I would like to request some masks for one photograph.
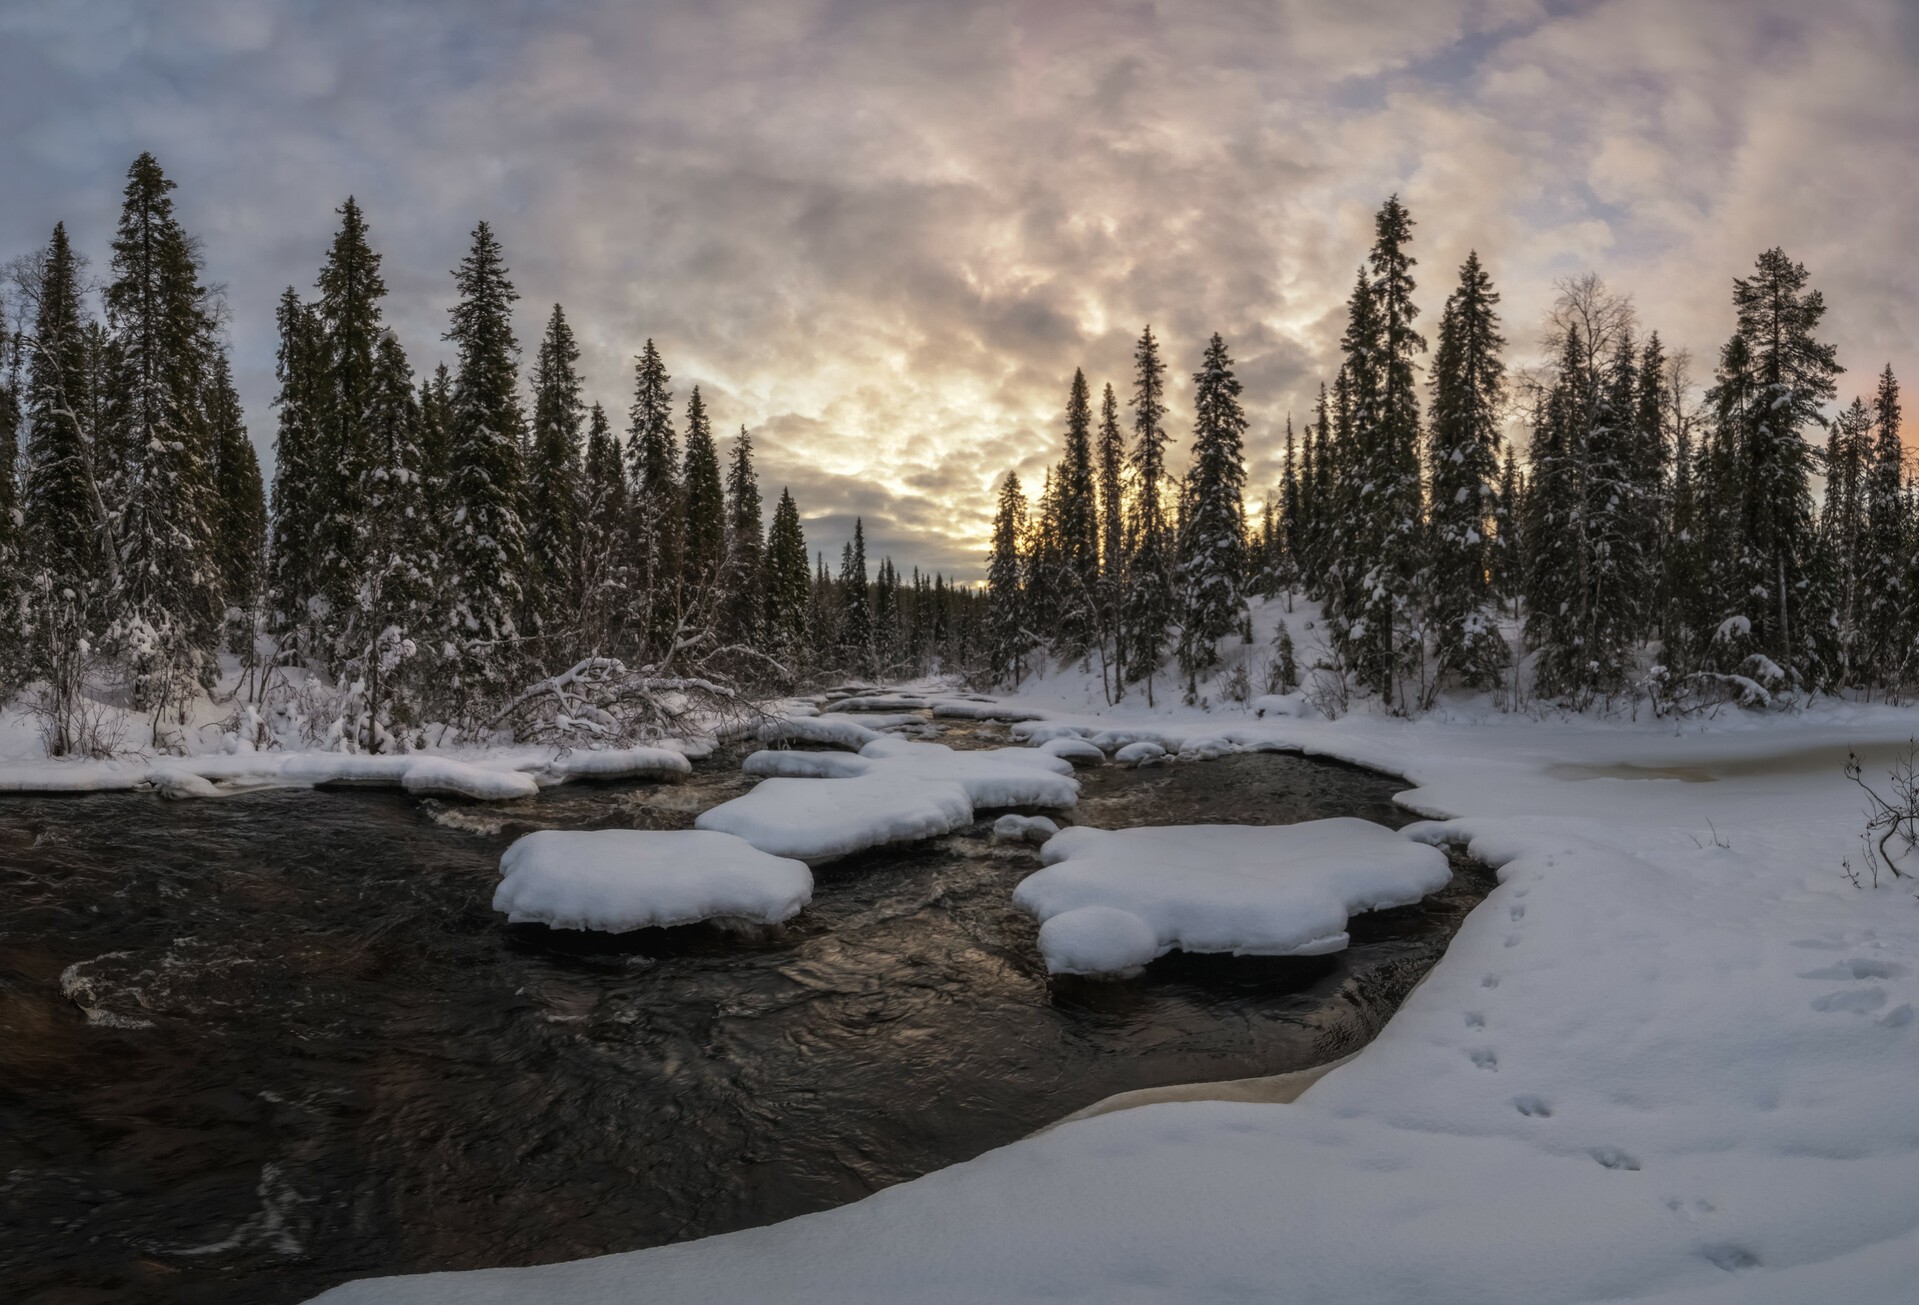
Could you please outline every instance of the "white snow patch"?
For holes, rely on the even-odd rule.
[[[1075,765],[1097,766],[1106,762],[1105,754],[1091,742],[1079,737],[1056,737],[1039,744],[1037,750],[1046,754],[1063,759]]]
[[[749,792],[699,815],[695,827],[737,835],[763,851],[816,865],[877,846],[941,836],[971,822],[974,806],[959,783],[875,774],[829,781],[782,777],[765,779]],[[792,757],[840,757],[830,753],[762,753],[755,756]]]
[[[1135,977],[1163,951],[1156,929],[1139,916],[1121,908],[1104,905],[1087,905],[1053,915],[1042,924],[1037,939],[1050,973],[1119,978]]]
[[[993,839],[1000,842],[1024,842],[1043,843],[1059,832],[1059,826],[1051,819],[1044,817],[1030,817],[1008,812],[1000,817],[993,826]]]
[[[1123,765],[1135,767],[1152,764],[1162,760],[1168,755],[1166,748],[1156,741],[1141,740],[1120,746],[1114,753],[1114,761]]]
[[[517,839],[501,857],[502,879],[493,897],[493,909],[505,913],[511,923],[537,923],[559,928],[622,932],[641,928],[674,926],[720,917],[773,925],[791,918],[810,901],[813,883],[810,871],[799,861],[767,854],[731,834],[702,831],[543,831]]]
[[[1452,872],[1444,853],[1365,820],[1338,818],[1277,827],[1214,825],[1134,828],[1114,831],[1077,827],[1059,833],[1041,851],[1046,868],[1025,879],[1014,891],[1013,902],[1042,922],[1089,906],[1115,907],[1146,922],[1155,934],[1158,955],[1174,949],[1242,955],[1318,955],[1347,946],[1346,920],[1352,913],[1413,903],[1448,883]],[[1050,953],[1042,947],[1051,971],[1087,973],[1079,953]],[[1076,930],[1069,935],[1077,948],[1092,930]]]
[[[870,776],[958,784],[976,807],[1023,807],[1068,808],[1077,804],[1079,787],[1070,762],[1033,749],[1013,748],[961,751],[939,744],[882,736],[866,744],[858,754],[762,750],[747,757],[742,768],[747,775],[795,778],[842,779]]]

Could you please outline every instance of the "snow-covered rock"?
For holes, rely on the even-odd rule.
[[[1229,738],[1216,735],[1199,735],[1184,740],[1179,752],[1180,759],[1203,761],[1217,759],[1238,750]]]
[[[999,842],[1022,842],[1043,843],[1059,832],[1059,826],[1050,818],[1023,816],[1012,812],[999,817],[993,828],[993,839]]]
[[[829,781],[780,777],[765,779],[749,792],[699,815],[695,827],[735,834],[761,850],[816,865],[877,846],[936,837],[962,827],[973,819],[973,804],[960,784],[907,776],[869,774]],[[840,757],[830,753],[762,753],[755,756],[800,757]]]
[[[1077,766],[1095,766],[1103,764],[1106,759],[1105,754],[1088,740],[1072,736],[1050,738],[1036,747],[1038,751],[1063,759]]]
[[[1135,767],[1152,764],[1167,757],[1167,749],[1158,742],[1142,740],[1119,747],[1114,754],[1114,760],[1120,764]]]
[[[1047,962],[1049,973],[1118,978],[1134,977],[1163,952],[1157,931],[1140,916],[1115,906],[1087,905],[1046,918],[1038,933],[1038,945]]]
[[[880,736],[876,723],[863,722],[841,714],[823,714],[810,717],[792,717],[769,722],[759,727],[758,738],[761,743],[771,745],[800,743],[857,750]]]
[[[1078,739],[1084,736],[1085,730],[1080,726],[1043,720],[1016,722],[1009,727],[1009,733],[1014,740],[1032,746],[1039,746],[1056,739]]]
[[[1138,727],[1129,727],[1104,730],[1091,735],[1089,741],[1106,753],[1111,753],[1136,742],[1151,742],[1169,751],[1174,751],[1180,746],[1181,738],[1179,734],[1154,729]]]
[[[912,694],[895,693],[865,695],[840,699],[829,704],[833,712],[848,713],[897,713],[922,711],[929,705],[923,696]]]
[[[1316,955],[1343,949],[1347,944],[1346,922],[1352,913],[1412,903],[1447,884],[1452,872],[1444,852],[1366,820],[1339,818],[1273,827],[1215,825],[1134,828],[1114,831],[1074,826],[1048,841],[1041,854],[1046,866],[1015,889],[1013,902],[1042,922],[1089,907],[1117,908],[1142,920],[1156,938],[1157,955],[1175,949],[1243,955]],[[1050,971],[1086,973],[1083,953],[1099,936],[1121,937],[1111,916],[1102,916],[1103,926],[1083,925],[1067,933],[1071,950],[1045,953]]]
[[[166,765],[155,765],[149,772],[149,782],[157,794],[168,799],[180,799],[203,798],[219,796],[221,792],[209,779],[184,768]]]
[[[559,928],[620,932],[649,927],[667,927],[718,918],[773,925],[793,917],[810,901],[813,885],[810,870],[799,861],[765,853],[731,834],[702,831],[542,831],[518,839],[501,858],[502,877],[492,904],[513,923],[537,923]]]
[[[943,699],[932,702],[932,715],[937,718],[1011,722],[1020,722],[1040,719],[1044,714],[1040,711],[993,702],[968,699]]]
[[[593,750],[576,749],[557,757],[544,768],[554,779],[675,778],[691,773],[690,760],[679,752],[661,747],[642,746],[630,748]]]
[[[742,767],[748,775],[793,778],[842,779],[870,776],[960,785],[975,806],[988,808],[1023,806],[1066,809],[1077,804],[1079,787],[1070,762],[1034,749],[1014,748],[961,751],[937,744],[880,735],[855,754],[766,750],[749,755]]]

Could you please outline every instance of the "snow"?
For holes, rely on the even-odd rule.
[[[750,755],[742,765],[747,775],[839,779],[873,775],[960,785],[975,806],[990,808],[1024,806],[1067,809],[1077,803],[1078,787],[1071,762],[1032,749],[1010,748],[961,751],[939,744],[882,736],[866,744],[857,755],[821,752],[763,751]]]
[[[1105,754],[1089,741],[1075,736],[1051,738],[1037,745],[1037,750],[1049,755],[1060,758],[1076,765],[1098,766],[1106,762]]]
[[[741,765],[746,775],[767,777],[751,791],[699,816],[697,827],[735,833],[764,850],[817,864],[881,845],[939,836],[972,822],[975,807],[1072,807],[1079,799],[1071,763],[1024,747],[960,752],[943,745],[879,735],[857,753],[764,750],[751,754]]]
[[[559,928],[622,932],[641,928],[674,926],[715,918],[740,919],[759,924],[777,924],[794,916],[810,901],[813,883],[810,871],[799,861],[770,855],[729,834],[698,831],[543,831],[517,839],[501,857],[502,878],[493,898],[493,909],[505,913],[511,923],[537,923]]]
[[[690,1243],[551,1266],[367,1281],[330,1292],[327,1305],[512,1305],[902,1302],[1322,1301],[1348,1305],[1556,1305],[1629,1301],[1645,1305],[1910,1305],[1919,1271],[1919,1133],[1911,1106],[1919,1059],[1919,909],[1907,884],[1858,892],[1838,872],[1857,852],[1862,800],[1838,769],[1852,747],[1880,774],[1919,728],[1914,711],[1835,704],[1798,714],[1728,711],[1678,722],[1498,713],[1468,699],[1411,722],[1360,709],[1332,720],[1127,703],[1110,712],[1091,676],[1031,681],[1017,705],[1097,736],[1226,737],[1235,747],[1303,751],[1406,775],[1402,804],[1435,820],[1411,831],[1422,840],[1459,843],[1498,871],[1500,885],[1467,919],[1442,959],[1373,1041],[1288,1104],[1193,1100],[1144,1106],[1071,1123],[833,1211]],[[1089,945],[1124,941],[1084,916]],[[1269,604],[1255,610],[1257,646],[1274,624]]]
[[[1143,740],[1123,745],[1114,752],[1114,760],[1123,765],[1136,767],[1150,764],[1163,760],[1167,755],[1167,749],[1158,742]]]
[[[777,777],[765,779],[749,792],[699,815],[695,827],[736,835],[762,851],[816,865],[879,846],[940,836],[971,823],[974,805],[960,784],[907,776],[863,774],[856,777],[830,780]],[[840,757],[830,753],[761,753],[754,756],[785,757]]]
[[[1162,952],[1156,930],[1136,913],[1113,906],[1089,905],[1062,912],[1045,920],[1038,933],[1038,945],[1047,962],[1049,973],[1120,978],[1134,977]]]
[[[691,765],[686,756],[676,751],[660,747],[634,747],[625,749],[575,750],[560,755],[543,767],[548,775],[557,779],[674,778],[691,773]]]
[[[995,702],[983,702],[970,699],[941,699],[932,703],[932,716],[942,718],[1015,722],[1039,719],[1040,712]]]
[[[880,736],[879,729],[872,724],[859,721],[845,715],[823,714],[810,717],[795,717],[769,722],[759,728],[757,736],[761,744],[791,744],[795,743],[844,748],[856,750]]]
[[[1366,820],[1339,818],[1276,827],[1218,825],[1133,828],[1113,831],[1076,826],[1047,841],[1041,855],[1046,867],[1020,883],[1012,901],[1043,923],[1098,907],[1097,920],[1078,922],[1053,949],[1042,927],[1041,950],[1052,973],[1089,973],[1087,954],[1121,956],[1114,969],[1132,968],[1174,949],[1247,955],[1318,955],[1346,948],[1348,916],[1364,911],[1409,904],[1446,885],[1452,873],[1444,852]],[[1142,953],[1137,940],[1150,933],[1154,949]],[[1135,917],[1138,928],[1118,922],[1120,912]]]
[[[998,818],[993,827],[994,841],[1043,843],[1060,831],[1057,823],[1047,817],[1032,817],[1009,813]]]

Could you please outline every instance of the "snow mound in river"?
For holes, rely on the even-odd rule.
[[[1174,949],[1247,955],[1313,955],[1342,950],[1349,942],[1345,924],[1352,913],[1413,903],[1446,884],[1452,874],[1444,852],[1368,821],[1338,817],[1281,827],[1213,826],[1146,827],[1112,831],[1077,826],[1063,831],[1044,844],[1044,868],[1016,887],[1013,902],[1042,922],[1040,945],[1051,973],[1095,973],[1134,968]],[[1046,932],[1052,920],[1098,907],[1102,912]],[[1123,913],[1136,918],[1139,929],[1116,918]],[[1141,940],[1149,933],[1155,941],[1150,955]]]
[[[615,932],[685,924],[717,917],[738,918],[761,924],[776,924],[793,916],[810,901],[813,883],[809,869],[797,861],[768,854],[729,834],[700,831],[543,831],[516,840],[501,858],[502,879],[493,898],[494,909],[506,914],[510,922]]]
[[[1066,808],[1077,804],[1079,788],[1071,762],[1034,749],[1019,747],[959,752],[943,745],[882,736],[864,745],[857,755],[815,752],[763,751],[750,755],[742,765],[747,775],[821,779],[844,779],[872,776],[960,785],[974,805],[987,808],[1022,806]]]
[[[766,779],[746,794],[700,814],[696,828],[734,834],[763,851],[816,865],[877,846],[940,836],[970,823],[974,806],[959,784],[873,774],[832,781],[779,777]],[[829,757],[853,760],[841,754],[769,753],[760,756]]]

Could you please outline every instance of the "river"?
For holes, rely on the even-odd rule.
[[[822,867],[812,906],[773,939],[746,940],[703,927],[611,937],[507,926],[489,909],[500,853],[515,835],[537,827],[687,827],[696,812],[744,789],[735,754],[715,756],[683,784],[570,785],[506,807],[459,805],[380,791],[271,791],[179,804],[140,794],[0,799],[0,1297],[25,1305],[152,1301],[260,1305],[297,1301],[350,1276],[553,1261],[683,1240],[828,1208],[1004,1144],[1112,1093],[1165,1084],[1269,1074],[1325,1062],[1364,1043],[1432,964],[1491,876],[1461,859],[1451,886],[1418,906],[1354,918],[1352,948],[1328,958],[1278,960],[1167,956],[1132,983],[1049,982],[1011,888],[1039,865],[1035,849],[991,842],[991,814],[953,836]],[[1081,824],[1280,823],[1342,814],[1402,825],[1394,778],[1300,756],[1237,754],[1209,762],[1084,772]],[[997,726],[945,732],[959,747],[1004,741]]]

